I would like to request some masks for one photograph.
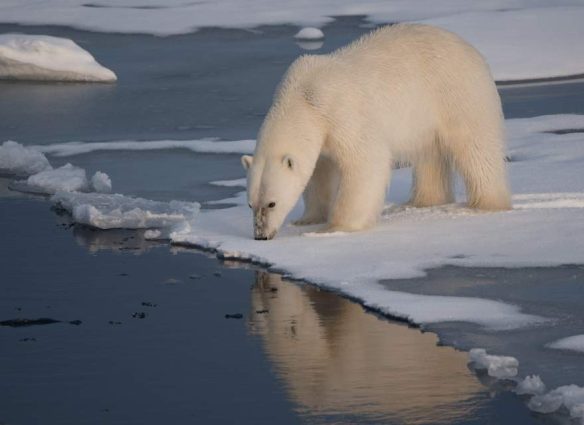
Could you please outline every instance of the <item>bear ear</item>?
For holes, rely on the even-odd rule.
[[[291,156],[287,155],[286,154],[283,158],[282,162],[287,168],[291,170],[294,169],[295,163],[294,165],[294,161]]]
[[[247,155],[243,155],[241,158],[241,162],[244,169],[247,170],[250,168],[253,162],[253,156]]]

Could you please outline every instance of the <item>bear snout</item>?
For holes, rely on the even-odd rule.
[[[275,236],[276,232],[273,232],[269,234],[266,233],[267,211],[265,208],[260,208],[256,211],[254,211],[254,240],[270,240]]]

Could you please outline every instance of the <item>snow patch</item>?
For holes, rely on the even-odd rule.
[[[29,175],[52,169],[50,164],[44,154],[31,147],[26,147],[14,141],[5,141],[0,147],[0,172],[18,175]]]
[[[97,63],[93,56],[70,39],[39,35],[13,34],[0,34],[0,79],[32,80],[113,82],[117,80],[116,75],[110,70]]]
[[[319,28],[311,27],[304,27],[294,35],[294,39],[295,38],[299,40],[320,40],[324,38],[324,33]]]
[[[569,337],[564,338],[551,343],[546,346],[553,349],[565,350],[569,350],[584,353],[584,334],[582,335],[577,335]]]
[[[531,375],[526,377],[521,381],[518,384],[514,391],[520,395],[540,395],[544,393],[546,389],[545,385],[541,379],[538,375]]]
[[[172,201],[168,202],[159,202],[116,194],[58,192],[50,199],[56,204],[70,213],[75,222],[102,229],[125,228],[131,229],[150,228],[161,228],[166,229],[192,221],[199,212],[200,204],[193,202]]]
[[[469,357],[474,367],[479,370],[486,369],[489,376],[499,379],[513,378],[517,375],[519,363],[515,357],[491,355],[487,354],[486,350],[481,348],[473,348],[469,353]]]

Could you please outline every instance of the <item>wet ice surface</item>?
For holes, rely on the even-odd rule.
[[[471,325],[459,324],[431,324],[426,328],[438,333],[444,344],[453,344],[463,349],[485,346],[489,351],[516,357],[520,360],[519,375],[538,374],[549,389],[572,383],[584,385],[584,360],[581,353],[552,349],[546,346],[559,339],[576,334],[584,328],[584,266],[574,265],[551,268],[531,268],[513,269],[491,268],[474,268],[470,269],[450,266],[428,271],[428,277],[403,280],[385,280],[382,285],[388,289],[428,295],[452,295],[504,300],[520,307],[523,312],[554,318],[554,322],[547,325],[513,331],[490,332]]]
[[[0,249],[3,265],[0,321],[20,318],[31,319],[47,318],[61,322],[25,327],[0,327],[1,350],[0,355],[0,422],[26,425],[40,422],[77,425],[112,423],[141,424],[196,422],[210,424],[241,423],[268,424],[324,423],[419,424],[529,424],[537,421],[510,392],[486,389],[466,366],[467,355],[448,347],[438,347],[436,336],[366,313],[360,305],[316,288],[287,282],[279,276],[233,263],[221,264],[203,254],[145,240],[141,231],[98,231],[71,225],[68,217],[55,215],[43,201],[24,199],[1,199],[0,206],[3,240]],[[224,315],[242,315],[241,319],[226,319]]]

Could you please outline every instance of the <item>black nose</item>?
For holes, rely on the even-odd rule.
[[[255,236],[255,240],[268,240],[268,237],[264,236]]]

